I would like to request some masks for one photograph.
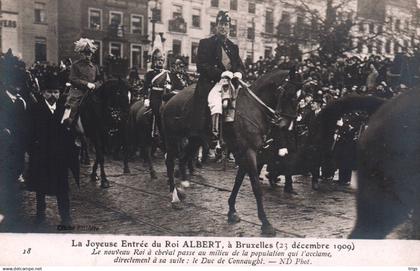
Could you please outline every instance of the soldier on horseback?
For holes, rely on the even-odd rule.
[[[164,63],[165,59],[162,53],[158,48],[153,52],[152,59],[152,66],[153,70],[147,72],[145,76],[144,91],[146,96],[145,105],[148,106],[150,105],[154,118],[153,132],[153,136],[156,136],[158,132],[162,134],[160,111],[161,106],[163,100],[167,100],[170,98],[167,96],[172,96],[174,91],[178,90],[182,90],[184,86],[177,76],[169,71],[164,69]]]
[[[242,78],[243,64],[239,54],[238,46],[228,39],[231,19],[229,15],[226,11],[219,11],[216,20],[216,34],[211,37],[200,40],[197,55],[197,70],[200,74],[195,91],[194,98],[194,110],[191,111],[192,117],[191,132],[198,135],[202,134],[205,129],[207,121],[203,120],[207,115],[205,104],[208,103],[212,111],[212,130],[214,135],[218,138],[219,130],[218,126],[222,107],[220,95],[222,84],[217,83],[224,77],[232,79],[235,72],[235,77]],[[219,95],[208,95],[212,89]]]
[[[71,65],[69,79],[72,86],[70,90],[65,104],[66,108],[61,122],[64,123],[69,127],[73,124],[74,120],[79,116],[79,107],[84,97],[89,91],[93,91],[99,88],[103,82],[100,77],[100,73],[99,69],[91,60],[92,56],[97,48],[92,39],[82,38],[75,42],[75,52],[80,53],[82,58]]]

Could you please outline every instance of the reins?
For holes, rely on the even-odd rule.
[[[292,118],[294,117],[287,114],[286,114],[278,112],[267,105],[252,91],[251,91],[246,83],[240,79],[238,79],[240,84],[244,87],[248,94],[261,106],[268,111],[267,114],[270,119],[271,120],[269,121],[275,125],[279,123],[283,119],[283,115],[285,117]],[[284,92],[284,89],[281,85],[279,88],[281,88]]]

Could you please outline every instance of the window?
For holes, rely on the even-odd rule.
[[[121,12],[114,11],[110,11],[109,21],[110,25],[117,26],[119,26],[123,24],[123,13]]]
[[[363,51],[363,45],[362,40],[359,39],[357,45],[357,51],[358,53],[362,53]]]
[[[192,11],[192,26],[198,28],[202,27],[201,26],[201,10],[199,9],[194,8]]]
[[[371,54],[373,53],[373,48],[372,44],[368,44],[367,46],[368,50],[368,53]]]
[[[35,2],[35,7],[34,11],[35,23],[45,23],[47,22],[46,13],[46,4],[44,3],[39,2]]]
[[[370,34],[374,34],[374,23],[371,22],[369,25],[369,32]]]
[[[265,27],[265,32],[271,34],[275,31],[274,30],[273,10],[269,9],[267,10],[266,10]]]
[[[131,45],[131,49],[130,66],[133,67],[142,68],[142,46],[137,44],[133,44]]]
[[[271,57],[272,49],[271,47],[266,47],[264,51],[264,58],[268,58]]]
[[[91,29],[96,30],[100,30],[102,27],[102,11],[99,9],[89,8],[89,23],[88,27]]]
[[[252,40],[254,40],[255,36],[255,34],[254,23],[252,22],[248,22],[247,33],[247,39]]]
[[[360,22],[358,26],[359,32],[363,32],[362,33],[365,31],[365,27],[363,22]]]
[[[122,44],[120,43],[114,42],[110,42],[109,50],[109,54],[118,57],[122,57],[123,55],[122,49],[123,51]]]
[[[382,34],[383,32],[383,26],[382,25],[378,25],[378,30],[377,28],[378,34]]]
[[[182,44],[180,40],[175,40],[174,38],[173,43],[172,49],[174,56],[180,56],[181,54],[181,46]]]
[[[391,41],[389,40],[387,40],[385,44],[385,52],[388,54],[392,53],[391,52]]]
[[[131,14],[131,33],[136,34],[142,34],[143,32],[143,16],[139,15],[137,15],[133,14],[132,16]]]
[[[212,19],[210,23],[210,34],[215,34],[216,32],[216,25],[215,20],[217,19],[213,18]]]
[[[248,5],[248,12],[254,14],[256,13],[256,3],[253,2],[249,2]]]
[[[400,19],[396,19],[395,24],[395,31],[399,32],[401,28],[401,20]]]
[[[219,5],[219,0],[211,0],[211,7],[218,7]]]
[[[394,45],[394,54],[396,54],[400,52],[400,46],[397,40],[396,42],[395,40]]]
[[[47,61],[47,51],[46,42],[46,38],[42,37],[36,37],[35,40],[35,61],[44,62],[42,61]]]
[[[198,45],[198,43],[196,42],[192,42],[191,49],[191,63],[196,63],[197,61]]]
[[[237,0],[230,0],[230,10],[237,10],[238,8],[238,4]]]
[[[403,49],[406,53],[408,51],[409,43],[409,41],[408,40],[404,40],[403,42],[404,48]]]
[[[173,5],[173,14],[172,18],[181,18],[182,16],[182,6],[178,5]]]
[[[97,47],[98,48],[95,52],[92,57],[92,62],[100,66],[102,66],[102,41],[96,41],[95,39],[94,43]]]
[[[230,29],[230,34],[229,32],[230,37],[237,37],[237,24],[236,20],[231,19],[233,20],[231,20]]]
[[[152,15],[152,20],[155,22],[161,22],[161,4],[160,2],[156,2],[156,6],[151,9]]]
[[[378,54],[382,54],[383,46],[383,42],[381,40],[377,40],[376,43],[376,53]]]

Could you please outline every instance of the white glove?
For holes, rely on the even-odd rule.
[[[96,85],[95,87],[95,84],[91,83],[89,83],[88,82],[87,87],[92,90],[95,89]]]
[[[233,72],[233,77],[241,80],[242,78],[242,74],[239,72],[235,72],[234,74]]]
[[[149,107],[150,105],[150,100],[149,99],[145,99],[144,101],[144,105],[145,107]]]
[[[343,124],[343,119],[342,118],[338,120],[336,124],[338,125],[336,126],[342,127],[344,123]]]
[[[64,85],[66,85],[66,87],[70,87],[71,85],[72,84],[68,82]]]
[[[298,115],[296,121],[299,122],[302,120],[302,116],[300,115]]]
[[[279,153],[278,151],[279,156],[283,157],[288,154],[288,149],[286,148],[283,148],[279,149]]]
[[[227,77],[226,78],[232,79],[234,75],[233,74],[231,71],[225,71],[221,74],[221,78]]]

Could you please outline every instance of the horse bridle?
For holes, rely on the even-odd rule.
[[[240,79],[238,79],[239,83],[244,87],[248,94],[250,94],[253,99],[261,106],[267,110],[267,114],[269,118],[269,121],[274,125],[279,126],[280,124],[285,118],[293,120],[297,117],[296,116],[285,113],[278,110],[279,106],[277,103],[276,110],[273,109],[262,101],[255,93],[251,91],[246,83]],[[284,84],[280,86],[276,89],[279,90],[282,94],[285,90],[284,87]],[[279,100],[278,103],[280,102]]]

